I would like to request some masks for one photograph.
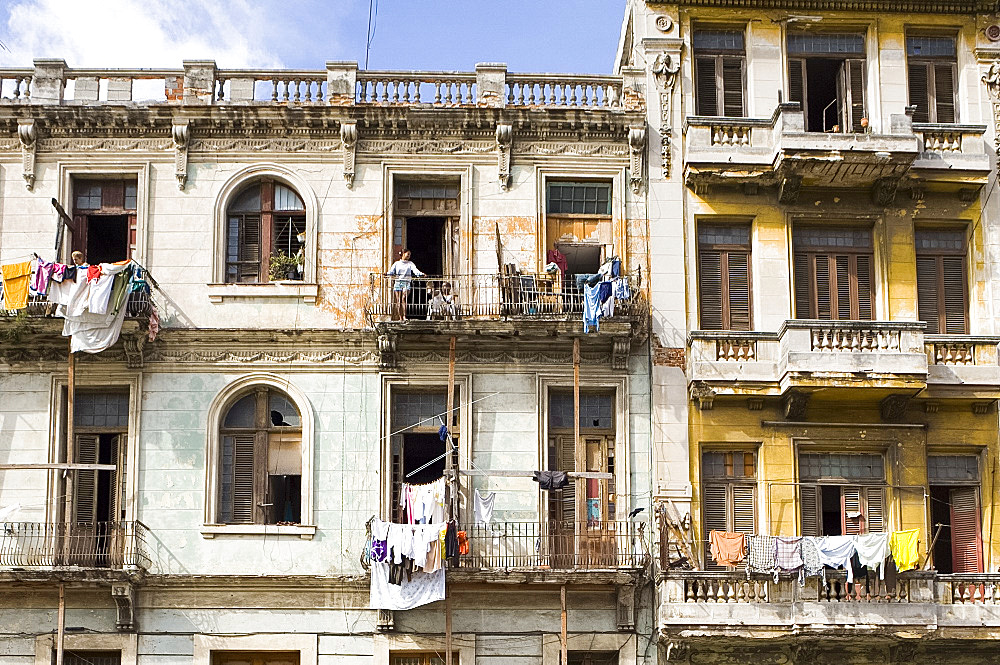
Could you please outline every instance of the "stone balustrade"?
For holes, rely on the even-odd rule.
[[[323,70],[220,70],[214,61],[184,61],[182,69],[73,69],[60,59],[35,60],[33,68],[0,68],[0,102],[12,104],[185,104],[382,105],[510,107],[575,108],[594,110],[640,109],[644,103],[636,83],[642,76],[641,70],[630,70],[622,75],[509,74],[503,63],[480,63],[473,72],[359,71],[357,62],[328,62]],[[626,100],[626,81],[631,82]]]

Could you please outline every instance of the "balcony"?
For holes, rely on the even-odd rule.
[[[148,527],[139,521],[84,523],[13,522],[0,523],[0,572],[27,571],[35,576],[46,577],[48,573],[57,573],[59,577],[74,576],[88,579],[107,577],[114,580],[116,572],[138,573],[147,570],[151,562],[147,545]]]
[[[985,184],[990,168],[990,159],[984,143],[985,126],[961,125],[913,124],[909,114],[890,115],[890,132],[885,134],[804,132],[804,114],[797,102],[780,104],[770,118],[688,117],[685,126],[685,181],[696,191],[710,185],[737,184],[779,187],[779,200],[784,203],[795,202],[800,187],[871,188],[876,204],[888,205],[901,179],[949,183],[974,192]]]
[[[744,572],[700,572],[670,572],[660,578],[660,630],[677,635],[695,632],[704,638],[714,635],[766,637],[797,636],[826,633],[838,629],[880,629],[892,633],[911,629],[922,635],[937,633],[944,638],[953,630],[956,638],[966,629],[1000,626],[1000,574],[967,574],[941,575],[931,571],[915,571],[899,575],[896,584],[889,586],[869,573],[867,581],[847,584],[843,571],[827,571],[826,581],[810,576],[800,588],[797,577],[781,576],[776,583],[772,577],[754,575],[749,580]]]
[[[26,308],[19,310],[8,310],[0,309],[0,322],[5,318],[27,317],[32,318],[53,318],[57,316],[57,305],[50,302],[46,296],[30,295]],[[122,306],[126,308],[126,320],[148,320],[151,312],[152,301],[150,292],[146,290],[139,290],[128,293],[126,300]]]
[[[956,335],[926,335],[924,339],[928,364],[927,397],[960,395],[978,399],[992,400],[1000,399],[1000,337]]]
[[[919,322],[831,321],[797,319],[785,321],[778,333],[759,332],[697,331],[690,334],[689,376],[693,382],[702,382],[716,394],[781,395],[795,389],[844,388],[871,387],[894,391],[918,391],[927,385],[928,364],[923,337],[924,324]]]

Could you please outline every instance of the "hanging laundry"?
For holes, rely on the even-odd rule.
[[[819,537],[807,536],[801,538],[800,547],[803,564],[803,570],[805,575],[812,576],[817,576],[822,574],[824,570],[820,557],[817,545]]]
[[[400,506],[405,509],[407,524],[424,524],[434,522],[442,522],[444,518],[444,479],[443,477],[429,483],[418,485],[403,484],[400,496]]]
[[[713,558],[718,565],[733,566],[743,561],[746,551],[746,537],[744,533],[727,532],[712,530],[710,534],[710,551]]]
[[[885,580],[885,564],[889,554],[889,534],[884,532],[876,532],[855,536],[855,544],[860,564],[879,573],[879,579]]]
[[[47,262],[41,259],[37,259],[34,271],[32,275],[30,286],[30,290],[40,296],[46,296],[50,280],[52,279],[57,267],[61,264]],[[62,266],[63,270],[66,266]]]
[[[584,332],[589,334],[591,326],[599,332],[599,321],[604,312],[601,307],[600,292],[600,284],[592,286],[587,284],[583,288],[583,314]]]
[[[10,310],[17,310],[24,309],[27,305],[30,279],[31,275],[31,261],[17,263],[0,266],[0,273],[3,281],[5,309]]]
[[[534,471],[532,480],[539,484],[539,489],[544,490],[558,490],[564,488],[569,482],[567,473],[562,471]]]
[[[132,265],[128,265],[124,270],[115,275],[110,295],[108,306],[108,310],[112,313],[116,313],[125,303],[129,294],[129,288],[133,271]]]
[[[370,588],[370,607],[374,609],[397,610],[407,610],[422,606],[445,598],[445,568],[440,568],[432,573],[421,571],[413,571],[408,579],[399,579],[399,584],[390,584],[390,564],[386,562],[373,562],[371,567]]]
[[[776,538],[772,536],[758,535],[748,535],[747,540],[747,551],[745,559],[745,565],[747,577],[754,573],[776,574]]]
[[[475,489],[474,494],[474,518],[476,524],[490,524],[492,520],[493,510],[496,497],[496,492],[490,492],[483,495],[479,489]]]
[[[556,263],[561,273],[565,274],[568,270],[568,261],[564,254],[559,249],[549,249],[546,254],[546,262]]]
[[[855,552],[854,536],[828,536],[817,539],[816,544],[821,564],[834,568],[846,568],[848,584],[853,582],[853,573],[850,563],[851,558]]]
[[[784,572],[794,572],[800,570],[804,565],[802,554],[802,539],[798,537],[777,537],[776,542],[776,567]]]
[[[90,271],[88,270],[89,293],[88,306],[89,311],[94,314],[107,314],[109,310],[109,304],[117,275],[131,269],[127,261],[120,264],[100,264],[98,278],[90,279]]]
[[[157,309],[154,305],[151,305],[148,326],[148,341],[155,341],[160,329],[160,321]]]
[[[102,274],[102,264],[92,264],[88,266],[86,271],[87,281],[94,281],[100,278]]]
[[[916,568],[919,559],[918,552],[918,545],[919,529],[911,529],[913,530],[897,531],[892,532],[889,539],[889,547],[898,572],[904,572]]]

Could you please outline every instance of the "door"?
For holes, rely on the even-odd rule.
[[[952,553],[953,573],[969,573],[982,572],[982,543],[980,529],[980,513],[977,487],[959,487],[950,490],[950,503],[952,543]]]

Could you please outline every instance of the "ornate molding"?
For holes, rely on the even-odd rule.
[[[587,143],[537,142],[523,143],[519,142],[514,154],[558,155],[600,156],[617,157],[624,157],[628,155],[628,148],[622,143]]]
[[[349,122],[343,122],[340,127],[340,135],[343,146],[343,174],[347,188],[352,189],[355,176],[355,159],[358,135],[356,122],[351,121]]]
[[[698,380],[692,384],[690,390],[690,395],[692,400],[697,402],[699,410],[712,410],[717,392],[707,384]]]
[[[806,393],[792,391],[788,393],[783,400],[783,411],[786,420],[795,421],[799,421],[804,419],[810,396]]]
[[[637,195],[641,192],[644,176],[644,159],[646,143],[646,126],[637,126],[629,128],[628,139],[630,155],[629,181],[632,192]]]
[[[767,4],[768,9],[825,11],[847,11],[880,14],[895,12],[907,14],[916,13],[941,14],[974,14],[978,12],[985,13],[992,10],[993,5],[982,0],[771,0]],[[729,9],[760,9],[760,0],[684,0],[672,3],[682,7],[691,6],[722,7]],[[667,0],[650,0],[650,4],[667,4]]]
[[[359,140],[357,148],[360,152],[420,154],[487,154],[496,150],[496,141],[432,140],[385,139],[373,140]]]
[[[880,413],[882,420],[888,423],[897,423],[902,421],[907,407],[912,397],[908,395],[891,394],[880,401]]]
[[[778,199],[780,203],[787,204],[793,204],[797,202],[802,182],[802,178],[797,175],[791,175],[782,179],[779,188]]]
[[[398,336],[388,333],[383,332],[379,334],[377,341],[380,367],[384,369],[393,369],[397,367],[398,363]]]
[[[623,371],[627,369],[628,361],[631,349],[631,337],[626,335],[615,337],[612,341],[611,366],[613,370]]]
[[[544,350],[494,350],[483,348],[458,351],[456,358],[457,362],[476,364],[540,365],[547,364],[572,364],[572,353]],[[410,350],[398,353],[398,361],[403,364],[416,363],[434,363],[449,362],[448,351],[428,350]],[[581,352],[581,363],[585,365],[606,365],[610,362],[609,352]]]
[[[0,139],[0,151],[12,151],[20,149],[21,144],[19,138],[8,138],[6,139]]]
[[[511,175],[512,126],[509,124],[498,124],[496,128],[497,153],[498,163],[498,178],[501,190],[508,191],[510,185]]]
[[[899,178],[890,177],[880,179],[875,182],[872,189],[872,198],[875,205],[886,207],[894,204],[899,183]]]
[[[659,92],[660,106],[660,125],[659,129],[661,140],[660,152],[661,156],[661,170],[663,179],[668,179],[671,173],[672,151],[672,129],[671,106],[673,91],[675,87],[680,65],[679,56],[661,52],[654,60],[651,70],[654,75]]]
[[[241,364],[313,364],[360,365],[374,362],[378,354],[370,349],[351,353],[340,351],[292,351],[284,352],[272,350],[266,351],[255,350],[241,351],[219,350],[164,350],[155,347],[145,353],[144,363],[178,363]]]
[[[274,138],[199,138],[191,141],[190,150],[210,152],[223,151],[239,151],[254,152],[267,151],[290,152],[336,152],[342,148],[342,141],[338,139],[275,138]]]
[[[175,176],[177,180],[179,190],[184,190],[186,184],[187,176],[188,153],[190,144],[190,124],[188,120],[177,120],[175,119],[172,126],[172,137],[174,145],[175,167]]]
[[[116,620],[116,627],[119,631],[130,632],[136,630],[134,609],[135,605],[135,587],[130,583],[113,583],[111,589],[111,594],[116,606],[117,613]]]
[[[22,173],[28,192],[33,189],[35,178],[35,158],[38,145],[36,124],[34,119],[18,119],[18,139],[20,143],[22,156]]]
[[[144,358],[143,354],[145,345],[148,338],[148,331],[141,328],[138,330],[122,334],[121,336],[127,367],[131,369],[141,369],[144,365]]]
[[[990,65],[988,69],[981,79],[987,88],[993,113],[994,131],[994,149],[998,159],[998,165],[1000,165],[1000,60],[994,60]]]
[[[632,584],[625,584],[617,586],[616,619],[618,631],[631,631],[635,630],[636,585]]]
[[[38,140],[39,148],[44,152],[77,151],[160,151],[173,148],[173,138],[143,138],[113,137],[111,138],[48,138]]]

